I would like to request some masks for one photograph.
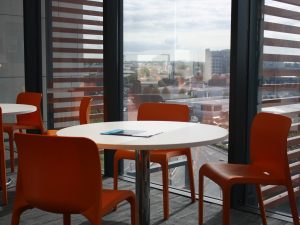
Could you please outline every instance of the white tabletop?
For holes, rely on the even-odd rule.
[[[16,104],[0,103],[0,106],[2,110],[3,115],[4,114],[24,114],[34,112],[37,110],[36,106],[23,104]]]
[[[142,150],[165,149],[171,148],[192,147],[203,145],[207,145],[220,142],[226,138],[228,134],[228,131],[220,127],[205,124],[184,122],[147,121],[121,121],[119,122],[105,122],[74,126],[62,129],[57,132],[57,136],[62,136],[85,137],[93,140],[97,144],[99,148],[112,149],[127,149]],[[136,130],[155,131],[161,131],[162,133],[148,138],[142,137],[134,137],[111,135],[102,135],[99,133],[108,131],[114,129]]]

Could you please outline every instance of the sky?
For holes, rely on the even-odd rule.
[[[231,0],[134,0],[124,0],[124,49],[125,57],[139,54],[147,54],[151,55],[160,54],[169,54],[172,60],[179,60],[188,61],[192,60],[199,61],[204,61],[206,47],[215,50],[230,49]]]

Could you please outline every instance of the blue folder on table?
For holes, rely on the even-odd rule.
[[[162,133],[161,131],[153,131],[135,130],[130,130],[118,129],[115,129],[111,130],[99,133],[102,135],[114,135],[125,136],[142,137],[149,137]]]

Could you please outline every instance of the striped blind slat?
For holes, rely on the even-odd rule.
[[[50,92],[54,93],[69,92],[90,92],[99,91],[103,91],[103,87],[99,87],[98,86],[94,87],[79,87],[63,88],[56,88],[48,89],[49,94]]]
[[[52,6],[52,12],[62,13],[66,13],[82,15],[99,16],[103,17],[103,13],[99,11],[86,10],[73,8],[62,7],[56,6]]]
[[[284,203],[288,202],[288,196],[287,192],[284,192],[279,195],[276,195],[273,197],[264,201],[264,205],[267,207],[274,207],[274,208],[279,205],[286,204]],[[295,197],[299,197],[300,195],[300,187],[295,187],[297,188],[294,188]]]
[[[53,22],[69,23],[74,24],[80,24],[80,25],[84,24],[88,25],[103,26],[103,22],[102,21],[98,21],[83,19],[69,18],[53,16],[52,19]]]
[[[76,102],[79,103],[82,97],[64,97],[54,98],[51,96],[49,96],[48,99],[48,103],[52,103],[50,104],[57,103],[72,103]],[[91,96],[93,99],[93,101],[98,101],[96,100],[103,101],[103,96],[95,95],[97,96],[93,95],[88,95]]]
[[[284,83],[286,84],[271,84],[263,85],[262,90],[267,91],[283,91],[294,90],[300,88],[300,84],[288,83]]]
[[[78,82],[102,82],[103,80],[103,78],[101,77],[87,77],[89,78],[85,77],[63,77],[59,78],[55,78],[54,77],[53,82],[57,83],[61,83]]]
[[[277,0],[277,2],[279,2],[286,3],[291,5],[300,6],[300,1],[298,0]]]
[[[57,3],[69,3],[83,5],[92,6],[99,7],[103,7],[103,2],[90,1],[86,0],[55,0],[52,2]]]
[[[62,63],[62,62],[79,63],[102,63],[103,61],[103,59],[89,58],[53,58],[53,62],[58,62]]]
[[[300,0],[271,0],[265,2],[263,28],[265,32],[262,40],[263,48],[261,78],[260,88],[262,109],[266,111],[270,110],[274,113],[281,114],[292,118],[293,123],[288,140],[288,157],[290,161],[290,167],[293,183],[297,197],[300,195],[299,182],[300,172],[299,174],[300,164],[299,159],[300,155],[300,151],[293,151],[300,143],[300,106],[300,78],[300,25],[300,14],[299,10]],[[272,208],[280,206],[288,202],[286,190],[279,186],[275,185],[269,185],[262,188],[265,206]]]
[[[64,122],[68,122],[79,121],[79,116],[70,116],[68,117],[60,117],[54,118],[54,122],[59,123]],[[102,120],[103,118],[103,113],[98,113],[100,114],[92,114],[90,115],[90,119],[98,119]]]
[[[79,110],[79,107],[62,107],[60,108],[58,107],[54,109],[53,112],[55,113],[70,112],[77,112],[78,114]],[[91,110],[103,110],[103,105],[101,104],[93,104],[95,105],[91,106]]]
[[[103,44],[103,40],[90,39],[86,39],[70,38],[54,37],[52,39],[53,42],[62,43],[70,43],[87,44],[97,44],[99,45]]]
[[[262,101],[264,105],[267,104],[279,105],[288,104],[294,104],[300,102],[300,97],[296,96],[294,97],[287,97],[283,99],[284,98],[280,98],[266,99],[262,100]]]
[[[263,76],[266,77],[287,76],[300,76],[300,71],[298,70],[293,70],[289,69],[291,70],[285,69],[267,69],[263,71]]]
[[[264,25],[264,30],[274,31],[278,32],[294,34],[300,34],[300,27],[290,25],[286,25],[280,24],[269,22],[265,22]]]
[[[96,68],[91,67],[87,68],[54,68],[53,71],[55,73],[60,73],[61,71],[61,73],[65,72],[63,73],[79,72],[103,72],[103,68],[102,67]]]
[[[296,48],[300,48],[300,41],[296,41],[286,40],[270,38],[265,38],[264,41],[264,45],[267,46],[275,46],[279,47]]]
[[[268,6],[265,6],[265,14],[280,17],[290,19],[296,20],[300,20],[300,13],[295,11],[288,10],[280,8]]]
[[[51,73],[47,81],[48,87],[48,109],[52,114],[53,127],[56,128],[78,124],[78,109],[81,98],[86,95],[94,97],[91,108],[91,118],[94,122],[103,120],[103,24],[103,0],[94,1],[80,0],[52,0],[52,14],[51,31],[52,35],[51,42],[52,57],[50,61],[52,66]]]
[[[53,27],[52,31],[54,32],[65,33],[82,34],[99,35],[103,35],[103,32],[99,30],[80,29],[70,28],[57,27]]]
[[[95,49],[79,48],[53,48],[53,52],[66,53],[97,53],[102,54],[103,52],[103,50],[101,49]]]
[[[270,195],[275,194],[286,191],[286,188],[284,186],[268,185],[262,188],[262,193],[266,195]],[[300,175],[294,175],[293,177],[292,175],[292,180],[294,184],[294,185],[298,185],[299,187],[300,181]]]
[[[271,54],[264,54],[263,56],[263,60],[265,61],[282,62],[300,62],[300,56],[296,55],[287,55]]]
[[[292,159],[300,157],[300,149],[294,149],[296,150],[292,150],[288,151],[288,156],[291,160]],[[296,124],[299,125],[300,125],[300,123]],[[300,182],[300,179],[299,180]]]

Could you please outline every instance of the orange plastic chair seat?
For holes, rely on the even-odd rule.
[[[135,197],[134,193],[132,191],[124,190],[113,190],[103,189],[102,192],[102,197],[101,202],[102,200],[102,205],[101,214],[104,215],[105,215],[115,209],[115,206],[119,203],[123,201],[131,198],[134,199]]]
[[[217,183],[222,185],[225,183],[230,186],[234,184],[243,184],[247,183],[252,184],[275,184],[284,183],[284,179],[282,176],[278,175],[274,172],[268,171],[255,167],[247,165],[235,164],[213,163],[204,164],[201,168],[201,172],[205,174],[205,176],[213,180]]]

